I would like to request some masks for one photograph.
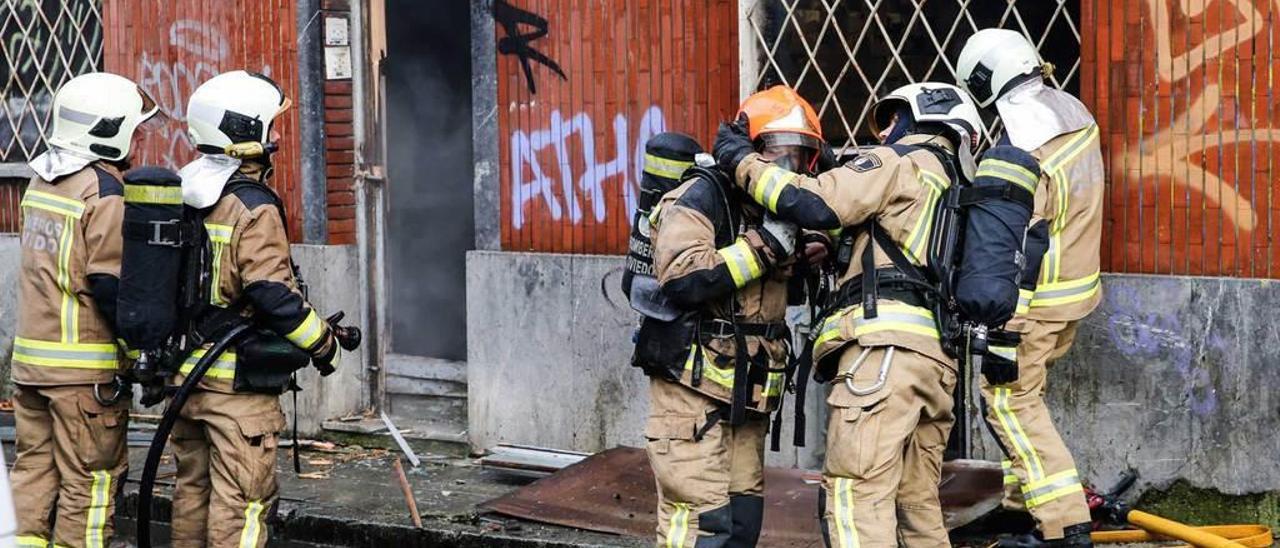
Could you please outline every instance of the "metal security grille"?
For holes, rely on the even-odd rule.
[[[752,37],[758,68],[754,89],[782,82],[793,87],[814,104],[822,120],[824,133],[831,143],[868,143],[872,137],[868,116],[876,98],[900,86],[921,81],[955,82],[955,62],[965,41],[979,29],[998,27],[1020,31],[1037,44],[1043,58],[1057,67],[1051,78],[1053,84],[1073,92],[1079,87],[1080,53],[1079,0],[1008,0],[1001,2],[986,0],[762,0],[747,8],[747,31]],[[989,120],[986,130],[988,138],[994,133],[996,120]]]
[[[0,163],[22,163],[44,150],[44,135],[50,122],[52,97],[60,85],[75,75],[99,70],[102,65],[103,42],[101,0],[0,0],[0,83],[3,87],[0,93]]]

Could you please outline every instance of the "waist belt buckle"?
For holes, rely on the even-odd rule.
[[[171,247],[181,247],[181,233],[179,225],[180,220],[174,220],[154,221],[148,221],[152,226],[153,231],[152,238],[147,241],[148,245]],[[166,235],[165,227],[171,227],[176,234],[171,233],[173,237]]]
[[[713,338],[728,338],[733,336],[734,332],[734,323],[727,320],[721,319],[712,319],[707,322],[714,326],[707,335]]]

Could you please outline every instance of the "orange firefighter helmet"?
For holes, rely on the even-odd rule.
[[[778,85],[752,95],[743,101],[739,113],[748,116],[748,134],[753,141],[770,134],[786,134],[803,136],[799,141],[791,144],[805,145],[817,149],[823,139],[819,120],[812,106],[795,92],[792,88],[782,85]]]

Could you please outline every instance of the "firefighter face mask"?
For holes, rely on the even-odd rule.
[[[786,170],[809,176],[815,175],[820,143],[808,136],[804,135],[784,133],[763,134],[757,141],[758,148],[765,159]]]
[[[214,205],[220,197],[223,188],[231,176],[238,170],[242,163],[240,159],[220,154],[202,154],[200,157],[183,167],[178,174],[182,177],[182,191],[184,203],[198,209],[203,209]]]

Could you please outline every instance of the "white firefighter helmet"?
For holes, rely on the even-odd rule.
[[[951,132],[965,177],[971,181],[976,170],[975,155],[979,145],[982,121],[972,98],[962,90],[954,85],[934,82],[925,82],[901,86],[878,100],[872,111],[871,125],[874,132],[879,133],[888,125],[893,114],[902,104],[910,107],[913,119],[917,123],[938,123],[948,128]]]
[[[1043,65],[1035,48],[1025,36],[1013,30],[993,28],[978,31],[965,43],[957,62],[957,79],[959,84],[970,93],[981,107],[987,107],[1002,94],[1009,83],[1018,77],[1042,70]]]
[[[188,131],[197,149],[205,154],[224,154],[229,146],[245,143],[268,144],[272,122],[290,106],[290,102],[276,83],[266,76],[241,70],[236,70],[217,75],[199,86],[190,97],[187,110]]]
[[[61,86],[54,96],[52,128],[47,142],[52,146],[99,159],[113,161],[125,159],[129,154],[134,131],[159,111],[156,103],[132,81],[122,76],[103,71],[76,76]]]

